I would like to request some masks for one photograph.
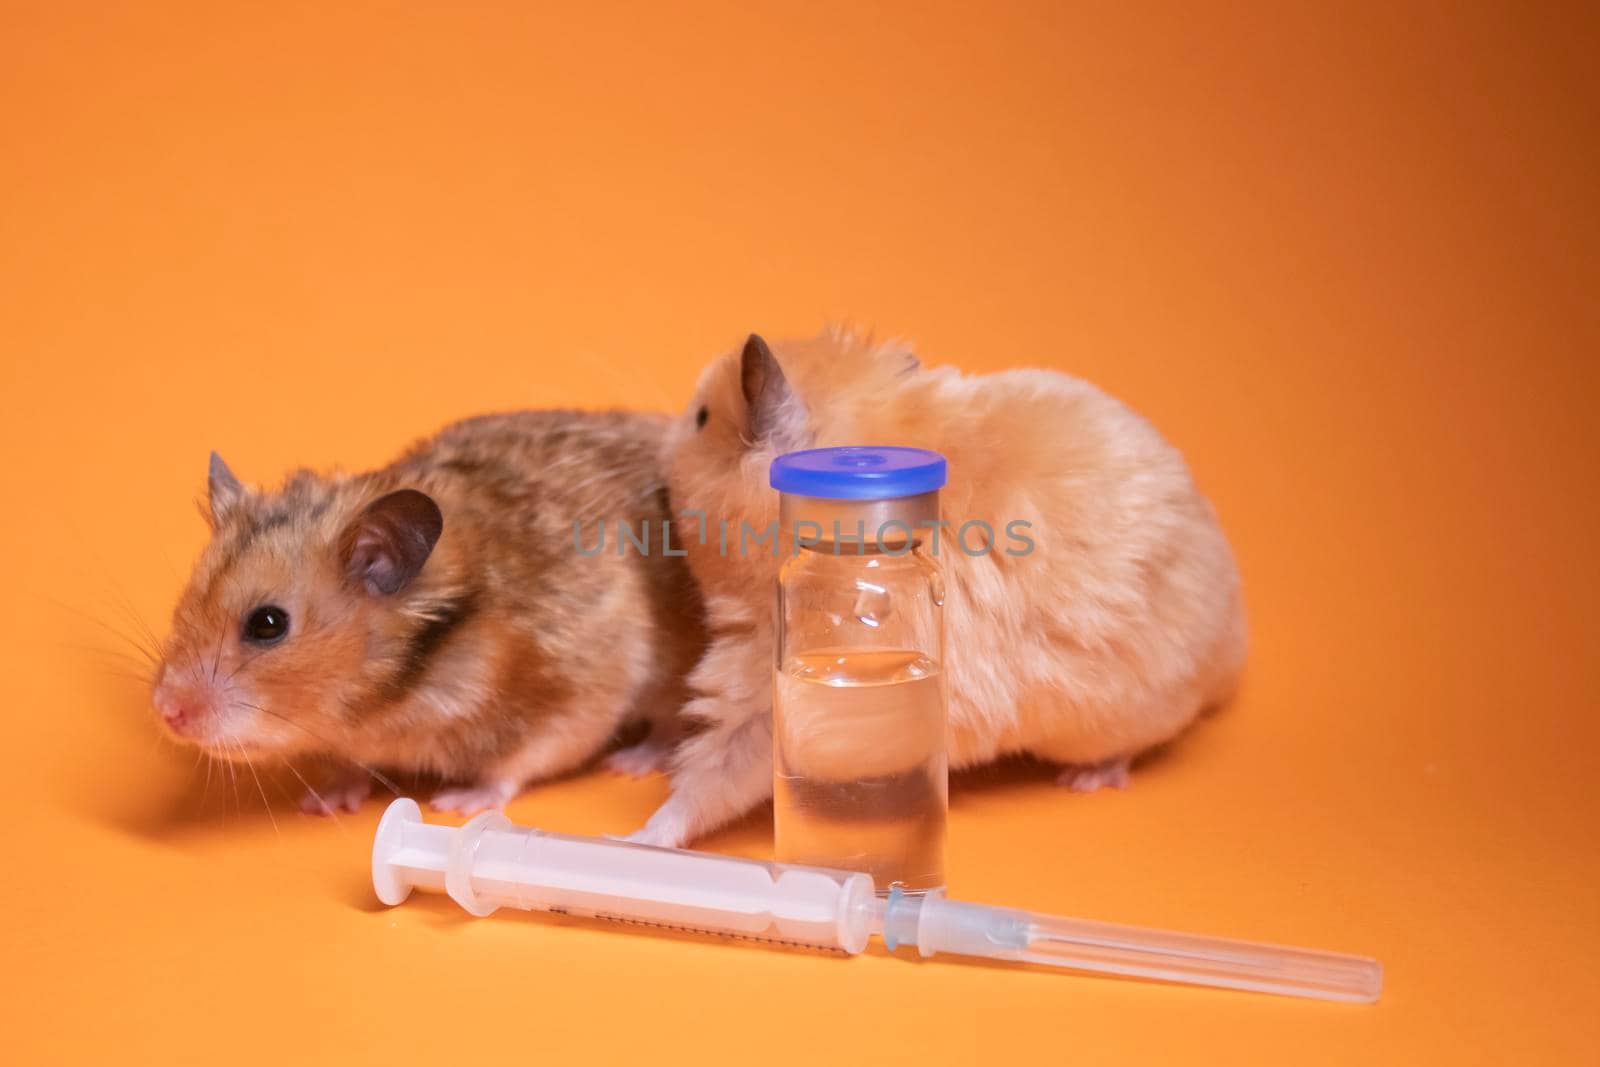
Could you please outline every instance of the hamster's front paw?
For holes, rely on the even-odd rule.
[[[1069,764],[1064,766],[1056,779],[1056,783],[1074,792],[1088,793],[1109,787],[1124,789],[1129,786],[1129,771],[1130,759],[1118,758],[1091,764]]]
[[[669,848],[683,848],[688,844],[689,838],[681,800],[670,798],[651,817],[643,827],[621,839],[627,842]]]
[[[298,804],[303,813],[315,815],[331,815],[341,812],[356,813],[371,793],[371,778],[364,773],[353,773],[330,780],[318,790],[306,782],[306,791]]]
[[[486,810],[501,808],[515,796],[517,788],[514,783],[492,782],[439,791],[431,798],[430,805],[435,811],[465,815],[473,815]]]

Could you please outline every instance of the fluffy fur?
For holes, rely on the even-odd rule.
[[[1012,520],[1028,520],[1036,549],[1028,555],[940,553],[946,573],[950,761],[957,768],[1024,751],[1065,766],[1062,783],[1081,789],[1122,782],[1130,758],[1172,737],[1233,688],[1245,655],[1245,621],[1235,560],[1208,502],[1199,494],[1179,453],[1146,421],[1086,382],[1039,369],[970,377],[950,368],[923,369],[908,347],[837,331],[769,352],[758,338],[707,367],[692,403],[667,433],[666,468],[674,512],[702,510],[709,520],[763,527],[777,517],[777,495],[767,484],[772,457],[791,449],[849,444],[893,444],[937,449],[949,459],[950,479],[940,502],[951,528],[982,518],[1000,534]],[[764,801],[771,793],[772,592],[780,559],[772,553],[720,554],[714,538],[684,540],[707,610],[711,644],[690,678],[696,696],[685,710],[705,726],[676,755],[671,796],[634,839],[678,847]]]
[[[632,716],[651,719],[657,735],[620,759],[639,769],[671,739],[685,674],[703,646],[698,599],[681,557],[615,551],[617,521],[657,529],[667,515],[658,458],[666,419],[651,414],[540,412],[482,417],[453,425],[382,470],[348,477],[296,473],[276,492],[248,491],[214,458],[207,512],[215,532],[178,604],[153,699],[172,732],[225,758],[326,756],[348,768],[307,796],[310,810],[356,805],[367,792],[365,766],[432,774],[459,784],[435,797],[435,806],[464,812],[504,803],[529,781],[568,771],[594,756]],[[290,630],[282,641],[262,648],[243,637],[247,618],[265,603],[288,611]],[[605,552],[581,557],[574,545],[575,520],[590,545],[602,520],[610,537]]]

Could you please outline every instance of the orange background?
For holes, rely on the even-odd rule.
[[[1325,5],[1322,13],[1189,5],[1067,11],[1060,6],[347,4],[16,4],[0,2],[0,481],[4,503],[0,678],[7,791],[0,1012],[9,1057],[493,1062],[630,1058],[1038,1063],[1191,1059],[1593,1061],[1600,1043],[1597,622],[1597,28],[1594,16],[1515,5]],[[334,823],[293,815],[278,782],[222,784],[158,737],[142,691],[113,654],[142,617],[159,632],[205,531],[191,504],[214,446],[247,478],[272,481],[293,465],[376,465],[413,437],[465,413],[523,405],[681,406],[701,363],[754,329],[775,337],[812,332],[833,318],[912,336],[928,360],[979,370],[1047,364],[1094,380],[1152,418],[1185,451],[1237,544],[1253,618],[1253,655],[1243,696],[1117,793],[1072,797],[1026,762],[957,778],[951,810],[951,889],[972,900],[1376,954],[1389,968],[1383,1003],[1363,1008],[910,959],[798,955],[513,915],[475,922],[439,898],[381,909],[364,871],[378,804]],[[666,793],[664,780],[618,781],[597,772],[532,790],[511,807],[515,819],[577,833],[631,830]],[[764,855],[771,819],[763,813],[705,842],[712,849]]]

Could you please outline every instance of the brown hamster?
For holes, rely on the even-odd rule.
[[[1130,759],[1172,737],[1233,688],[1245,656],[1245,622],[1236,563],[1211,507],[1196,488],[1181,456],[1149,423],[1090,385],[1062,374],[1033,369],[970,377],[951,368],[925,369],[902,343],[873,344],[849,332],[833,332],[772,351],[757,336],[704,371],[694,400],[668,433],[666,468],[673,510],[703,512],[707,529],[764,528],[777,519],[778,497],[767,481],[771,458],[794,449],[854,444],[916,446],[942,452],[949,460],[949,483],[941,495],[942,516],[953,530],[969,520],[984,520],[997,534],[1019,519],[1034,548],[1025,554],[941,552],[947,586],[946,629],[950,765],[957,768],[1024,751],[1064,766],[1059,781],[1077,790],[1124,784]],[[684,710],[706,725],[675,754],[672,795],[633,839],[678,847],[771,796],[772,594],[782,551],[722,552],[719,536],[683,538],[706,604],[712,643],[689,679],[696,696]]]
[[[527,412],[475,418],[450,426],[382,470],[349,477],[297,472],[275,493],[247,489],[214,454],[205,509],[214,533],[178,603],[152,701],[170,732],[225,759],[324,757],[337,767],[329,781],[308,788],[307,810],[354,809],[368,793],[370,766],[433,775],[455,784],[432,798],[435,807],[464,813],[504,804],[528,782],[569,771],[590,759],[632,718],[648,719],[651,736],[614,759],[620,769],[644,770],[670,746],[686,673],[704,644],[697,594],[681,557],[613,543],[593,552],[607,528],[658,529],[667,515],[659,458],[666,418],[634,413]]]

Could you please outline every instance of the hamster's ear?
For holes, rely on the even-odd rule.
[[[741,387],[746,406],[748,433],[757,442],[769,442],[775,447],[785,450],[800,446],[805,426],[805,409],[791,388],[780,365],[760,335],[752,334],[747,340],[741,354],[740,367]]]
[[[216,451],[212,451],[209,456],[207,519],[214,528],[220,525],[232,509],[246,495],[246,490]]]
[[[383,496],[369,504],[345,530],[338,543],[340,559],[350,581],[373,595],[392,595],[410,583],[423,568],[443,530],[443,518],[439,508],[429,496],[416,490],[402,489]]]

